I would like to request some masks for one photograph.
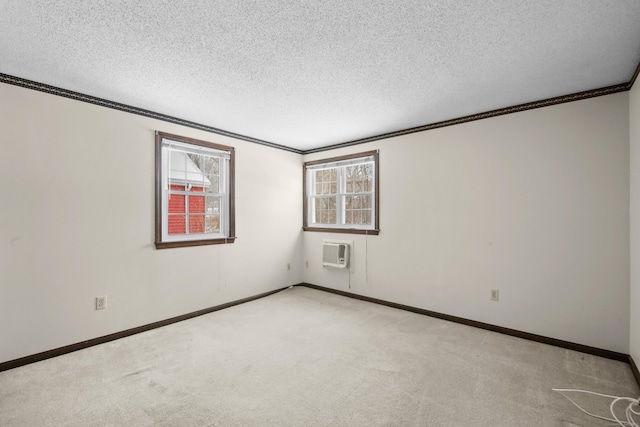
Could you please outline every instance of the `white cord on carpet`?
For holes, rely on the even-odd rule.
[[[574,389],[552,389],[565,397],[584,413],[588,415],[599,419],[616,423],[618,425],[625,427],[640,427],[637,421],[633,417],[633,415],[640,415],[640,412],[634,411],[634,407],[640,408],[640,398],[636,399],[628,397],[621,397],[608,395],[584,390]],[[589,412],[580,406],[572,399],[565,394],[565,392],[571,392],[584,393],[598,396],[612,399],[609,409],[613,418],[609,418],[593,414]],[[614,411],[614,406],[619,402],[624,402],[622,401],[630,402],[625,409],[626,420],[622,420],[617,417]]]

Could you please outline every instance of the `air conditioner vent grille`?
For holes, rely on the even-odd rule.
[[[345,268],[349,265],[350,248],[350,244],[346,243],[324,241],[323,244],[323,267]]]

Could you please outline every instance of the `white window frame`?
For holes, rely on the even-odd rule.
[[[349,233],[378,234],[379,230],[379,192],[378,150],[369,152],[304,163],[304,231],[332,231]],[[360,195],[369,195],[371,199],[371,224],[347,224],[345,216],[346,211],[345,202],[347,196],[357,196]],[[373,172],[372,187],[369,191],[354,193],[346,193],[346,167],[371,163]],[[315,172],[327,169],[337,169],[337,192],[333,195],[317,195]],[[316,201],[322,198],[336,198],[336,222],[331,224],[316,223]]]

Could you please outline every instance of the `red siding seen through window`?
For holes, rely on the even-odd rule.
[[[168,204],[168,234],[186,234],[186,219],[187,213],[185,209],[188,202],[189,228],[189,233],[204,233],[204,227],[205,197],[198,195],[170,194]],[[184,191],[185,187],[181,185],[170,185],[170,191]],[[189,192],[202,194],[204,190],[203,187],[192,187]]]

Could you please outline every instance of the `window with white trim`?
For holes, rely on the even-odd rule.
[[[378,151],[373,151],[304,163],[304,231],[333,231],[349,233],[378,234],[379,230],[378,161]]]
[[[235,240],[234,201],[234,148],[184,137],[158,132],[156,138],[156,248],[162,248],[227,243],[231,243]]]

